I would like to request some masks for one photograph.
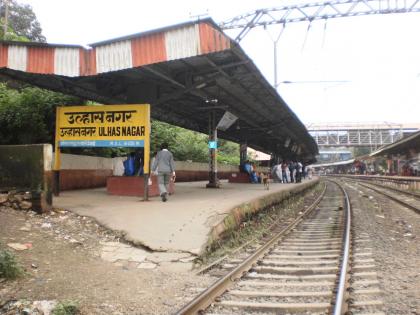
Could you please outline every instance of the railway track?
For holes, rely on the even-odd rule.
[[[351,210],[349,198],[344,189],[336,182],[328,181],[323,195],[294,222],[242,261],[232,261],[228,264],[229,272],[175,314],[210,314],[215,315],[238,314],[343,314],[350,309],[355,314],[381,314],[378,283],[374,273],[371,252],[367,249],[357,250],[354,257],[350,257],[351,239]],[[356,244],[365,244],[363,237],[355,240]],[[349,262],[356,269],[349,273]]]
[[[367,188],[385,196],[407,208],[411,209],[420,214],[420,195],[417,193],[407,191],[388,186],[381,185],[376,183],[370,183],[368,184],[357,181],[357,183],[363,187]]]

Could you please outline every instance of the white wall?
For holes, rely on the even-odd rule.
[[[76,170],[85,169],[93,170],[98,169],[112,169],[115,176],[120,176],[124,173],[123,162],[126,157],[107,158],[87,156],[67,154],[61,154],[61,169],[78,169]],[[189,171],[208,171],[210,166],[206,163],[189,162],[181,161],[175,161],[175,166],[176,170]],[[238,166],[226,165],[222,164],[218,164],[218,172],[238,172]]]
[[[107,158],[87,156],[79,155],[65,154],[61,154],[61,169],[87,169],[91,170],[98,169],[113,169],[113,162],[111,158]]]

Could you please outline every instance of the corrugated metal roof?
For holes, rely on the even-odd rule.
[[[134,38],[131,40],[132,48],[132,52],[133,66],[137,67],[149,64],[153,64],[167,60],[167,56],[165,46],[165,34],[161,33],[144,36],[138,38]]]
[[[26,71],[27,69],[27,47],[23,46],[11,45],[8,48],[8,57],[7,66],[11,69],[22,71]]]
[[[97,73],[96,66],[96,49],[91,49],[87,50],[81,49],[79,51],[80,76],[85,76],[94,75]]]
[[[393,143],[387,145],[373,152],[369,155],[370,157],[387,155],[388,154],[400,154],[398,153],[404,154],[404,151],[408,151],[411,149],[417,151],[415,152],[420,152],[420,131],[418,131],[408,136]]]
[[[8,46],[7,46],[0,44],[0,67],[7,67],[8,63]]]
[[[206,23],[200,23],[199,26],[200,35],[201,41],[201,45],[200,50],[202,54],[205,54],[232,48],[231,47],[231,43],[229,39],[223,33],[223,32]]]
[[[80,75],[80,49],[76,48],[71,48],[65,47],[67,48],[56,48],[54,56],[55,74],[64,76],[75,77]]]
[[[214,29],[218,30],[222,32],[220,28],[211,18],[207,18],[199,21],[192,21],[178,24],[164,27],[147,31],[142,32],[129,35],[115,38],[102,41],[89,44],[89,46],[94,47],[100,46],[106,44],[108,44],[112,42],[128,40],[139,38],[152,35],[159,33],[165,33],[166,31],[170,31],[175,29],[182,28],[198,24],[199,23],[210,25]]]
[[[27,47],[27,65],[26,71],[35,73],[39,73],[50,74],[54,73],[54,52],[55,54],[54,48],[46,47]]]
[[[186,58],[198,55],[200,54],[200,45],[199,30],[198,25],[191,25],[183,27],[170,30],[165,32],[165,39],[166,55],[168,61],[178,59]]]
[[[39,66],[27,68],[27,47],[7,45],[7,68],[0,69],[2,75],[43,87],[107,104],[138,103],[150,103],[152,107],[152,118],[204,133],[208,133],[208,116],[210,111],[215,111],[217,120],[221,118],[226,109],[238,117],[238,122],[227,130],[219,132],[220,137],[242,143],[264,152],[277,154],[285,158],[294,158],[298,156],[307,160],[313,160],[317,150],[316,143],[307,131],[305,127],[260,72],[255,65],[239,46],[235,44],[210,20],[186,23],[149,32],[141,33],[95,44],[93,49],[78,48],[78,56],[75,50],[46,46],[48,53],[37,55],[41,58],[45,58]],[[43,69],[46,71],[40,76],[29,69]],[[50,74],[52,62],[54,75]],[[5,59],[0,55],[0,62]]]
[[[84,47],[80,45],[62,44],[46,43],[36,42],[16,41],[8,41],[0,40],[0,45],[11,45],[16,46],[35,47],[58,48],[82,48]]]
[[[310,166],[313,168],[326,167],[335,166],[346,165],[353,164],[355,161],[355,159],[350,159],[349,160],[334,162],[330,163],[318,164],[314,164]]]
[[[3,66],[13,69],[35,73],[41,73],[48,74],[52,73],[71,76],[86,75],[116,71],[171,60],[186,58],[227,49],[231,47],[230,39],[218,29],[216,25],[210,20],[185,23],[152,31],[140,33],[98,43],[92,45],[93,49],[70,45],[57,45],[40,43],[0,41],[2,55],[8,55],[7,62],[3,56]],[[81,51],[78,59],[75,53],[76,49]]]
[[[124,41],[120,41],[101,46],[96,48],[96,60],[97,72],[100,73],[115,71],[123,69],[127,69],[132,67],[131,41],[128,40]]]

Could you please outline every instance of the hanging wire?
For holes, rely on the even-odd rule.
[[[327,21],[329,20],[325,19],[324,22],[324,28],[323,33],[322,44],[321,48],[324,48],[325,41],[326,37]]]
[[[286,26],[286,23],[282,23],[282,27],[276,39],[272,36],[270,32],[267,28],[267,25],[264,25],[264,29],[266,32],[268,36],[273,43],[277,43],[279,40]]]
[[[312,21],[310,21],[306,32],[304,41],[302,47],[301,51],[302,53],[305,47],[309,31],[310,31],[312,24],[311,25]]]

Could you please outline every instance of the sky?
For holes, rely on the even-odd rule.
[[[420,13],[408,13],[334,19],[328,20],[326,26],[323,21],[313,22],[308,32],[308,22],[287,24],[278,42],[277,70],[279,85],[277,91],[304,124],[336,122],[367,122],[420,123],[420,42],[417,37],[420,27]],[[166,26],[190,21],[194,15],[207,14],[218,23],[257,9],[277,7],[293,3],[289,1],[256,0],[176,0],[150,0],[18,0],[18,2],[31,5],[40,23],[48,42],[55,43],[84,45]],[[241,45],[270,83],[274,83],[273,43],[271,38],[276,38],[282,28],[278,25],[265,29],[254,29],[241,41]],[[227,31],[228,35],[234,38],[238,31]]]

